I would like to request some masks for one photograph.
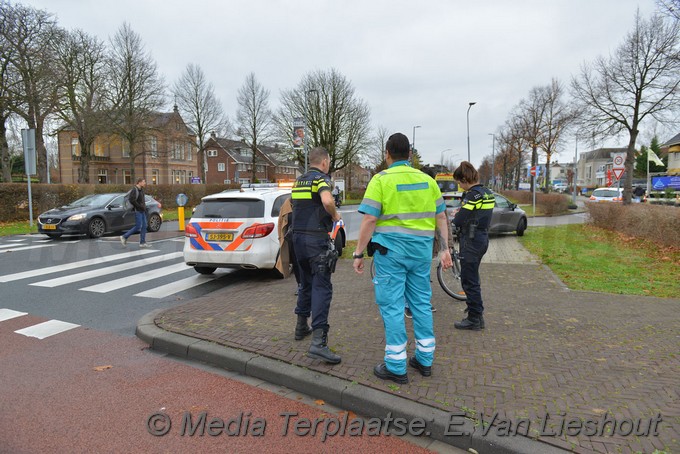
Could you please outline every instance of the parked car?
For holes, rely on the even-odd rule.
[[[609,187],[604,188],[598,188],[594,190],[589,199],[590,201],[597,202],[621,202],[623,199],[623,188]]]
[[[191,218],[185,228],[184,262],[202,274],[211,274],[218,268],[233,268],[274,270],[279,253],[278,226],[278,217],[282,205],[291,195],[291,188],[266,185],[251,185],[240,190],[230,190],[203,197],[200,204],[195,208]],[[346,239],[345,231],[341,228],[336,237],[335,247],[341,255]]]
[[[558,183],[553,185],[553,189],[554,191],[563,193],[567,192],[569,188],[567,184],[565,183]]]
[[[135,223],[134,211],[127,210],[124,203],[125,193],[103,193],[89,195],[79,199],[67,205],[49,210],[39,215],[37,224],[39,233],[45,234],[51,238],[58,238],[64,235],[80,235],[85,234],[92,238],[98,238],[108,232],[121,232],[134,227]],[[162,205],[151,196],[145,195],[148,212],[148,232],[155,232],[160,229],[162,222]]]
[[[523,210],[503,196],[493,192],[496,203],[493,212],[489,230],[490,233],[497,233],[514,232],[519,236],[523,236],[528,224],[525,211]],[[443,194],[447,207],[447,214],[451,220],[461,205],[462,193],[457,192],[455,193],[445,193]]]

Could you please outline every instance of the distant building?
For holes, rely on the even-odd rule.
[[[344,180],[346,190],[361,190],[365,189],[372,176],[370,171],[357,164],[352,164],[332,173],[333,180],[340,179]]]
[[[627,152],[627,148],[601,148],[591,151],[580,153],[577,165],[578,172],[576,185],[583,188],[593,188],[607,186],[607,172],[612,170],[613,165],[611,153],[623,152]]]
[[[667,149],[668,155],[668,166],[667,173],[670,175],[680,175],[680,134],[678,134],[672,138],[661,146],[662,149]]]
[[[136,153],[143,152],[134,162],[135,178],[146,178],[148,184],[182,184],[189,183],[192,177],[200,176],[197,157],[196,135],[184,122],[176,106],[173,112],[165,113],[159,112],[152,114],[152,123],[146,136],[136,143]],[[120,136],[113,134],[106,134],[97,137],[90,151],[89,178],[91,183],[108,184],[132,184],[132,166],[130,160],[130,144]],[[57,133],[59,164],[59,178],[62,184],[77,184],[82,154],[77,132],[67,127],[62,129]]]
[[[252,150],[245,142],[219,138],[213,133],[204,146],[207,166],[206,182],[223,184],[236,183],[254,183],[252,170],[253,162]],[[270,182],[293,181],[302,173],[296,162],[288,158],[279,148],[260,145],[257,150],[255,164],[256,168],[255,177],[258,183]]]

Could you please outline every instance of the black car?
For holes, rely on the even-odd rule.
[[[495,198],[495,204],[489,229],[489,233],[497,233],[514,232],[519,236],[523,236],[528,224],[525,211],[523,210],[503,196],[492,191]],[[442,194],[447,207],[447,215],[451,220],[461,205],[462,193],[458,192],[448,193]]]
[[[126,193],[104,193],[88,195],[65,206],[50,210],[38,216],[38,231],[52,238],[57,238],[63,235],[76,234],[86,234],[92,238],[98,238],[108,232],[118,232],[127,230],[135,226],[135,215],[133,210],[127,210],[124,204]],[[145,195],[148,217],[148,232],[155,232],[160,229],[162,222],[161,204],[150,196]]]

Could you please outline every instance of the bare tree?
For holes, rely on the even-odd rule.
[[[107,70],[108,57],[104,43],[81,30],[69,32],[63,31],[56,47],[56,62],[60,94],[56,113],[63,122],[77,132],[81,151],[78,183],[90,183],[89,166],[93,145],[96,138],[109,129],[106,114],[108,109],[106,91],[108,87]]]
[[[660,122],[666,121],[680,101],[680,21],[665,22],[661,16],[655,15],[649,20],[642,19],[638,11],[634,28],[612,56],[597,58],[592,65],[583,65],[580,76],[573,78],[572,85],[574,96],[583,108],[582,124],[586,130],[595,135],[602,136],[627,132],[629,139],[625,164],[624,203],[630,203],[636,142],[641,122],[648,116]]]
[[[124,23],[111,40],[112,55],[109,66],[111,77],[111,119],[113,130],[122,137],[125,145],[129,146],[129,153],[132,181],[135,181],[135,161],[147,152],[142,142],[153,129],[153,116],[162,107],[164,100],[164,83],[158,73],[156,64],[150,54],[146,52],[139,35],[132,30],[128,23]]]
[[[553,79],[550,85],[543,87],[543,94],[542,98],[545,105],[539,139],[539,145],[546,155],[546,180],[549,180],[551,161],[553,154],[557,153],[560,144],[567,129],[574,118],[572,109],[569,106],[563,99],[563,88],[557,79]]]
[[[212,132],[230,129],[229,122],[223,111],[223,107],[215,95],[213,84],[208,82],[200,66],[189,63],[182,75],[175,83],[173,87],[173,92],[180,111],[187,124],[196,132],[198,140],[198,157],[203,181],[206,181],[207,169],[205,157],[205,143]]]
[[[11,182],[11,167],[12,161],[7,136],[7,124],[12,113],[14,111],[12,94],[13,86],[16,82],[16,76],[12,71],[13,67],[9,64],[16,50],[9,39],[9,36],[14,26],[14,9],[8,4],[4,2],[0,2],[0,165],[2,172],[2,180],[5,182]]]
[[[380,167],[385,168],[385,161],[384,159],[386,143],[390,134],[385,126],[379,126],[376,131],[372,141],[366,152],[362,155],[363,161],[362,161],[368,168],[377,169]]]
[[[270,92],[263,87],[257,80],[253,72],[247,75],[243,86],[239,89],[237,98],[238,106],[237,117],[238,133],[250,148],[252,153],[252,182],[256,181],[257,163],[257,156],[258,144],[264,143],[273,137],[273,114],[269,107],[269,100]]]
[[[530,90],[528,99],[522,100],[519,105],[518,118],[513,125],[513,132],[518,133],[520,130],[531,149],[531,165],[536,166],[538,162],[538,152],[542,129],[546,106],[544,94],[544,90],[540,87],[535,87]],[[531,185],[531,189],[533,192],[534,181],[532,178]],[[517,140],[518,136],[513,139]]]
[[[0,5],[3,18],[3,25],[0,29],[4,46],[8,46],[13,51],[6,53],[7,63],[16,77],[16,83],[11,84],[8,94],[12,100],[12,110],[26,121],[29,128],[35,129],[37,159],[36,164],[38,175],[41,181],[48,181],[48,171],[46,149],[43,137],[44,124],[47,117],[54,112],[57,94],[57,86],[54,71],[54,54],[52,45],[57,33],[56,22],[52,15],[44,11],[18,4],[12,5],[4,2]]]
[[[680,0],[657,0],[657,4],[661,12],[666,15],[676,20],[680,20]]]
[[[278,111],[276,122],[279,134],[293,144],[293,119],[305,117],[307,128],[304,139],[310,141],[309,146],[323,146],[329,151],[332,171],[341,169],[355,161],[370,143],[370,111],[366,103],[357,97],[351,83],[335,69],[327,71],[318,71],[307,74],[295,89],[283,92],[281,98],[282,107]],[[303,166],[305,157],[302,151],[296,151],[296,158]]]

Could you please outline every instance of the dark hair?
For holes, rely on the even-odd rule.
[[[143,177],[141,177],[137,179],[136,183],[138,184],[146,179]]]
[[[396,133],[391,135],[386,143],[386,149],[390,155],[394,160],[406,160],[409,158],[410,144],[409,140],[404,134],[400,133]]]
[[[324,159],[329,158],[329,152],[323,147],[314,147],[309,153],[309,160],[310,164],[315,165],[321,164]]]
[[[453,176],[456,181],[469,184],[478,183],[479,181],[479,173],[471,163],[467,161],[462,161],[456,170],[454,171]]]

